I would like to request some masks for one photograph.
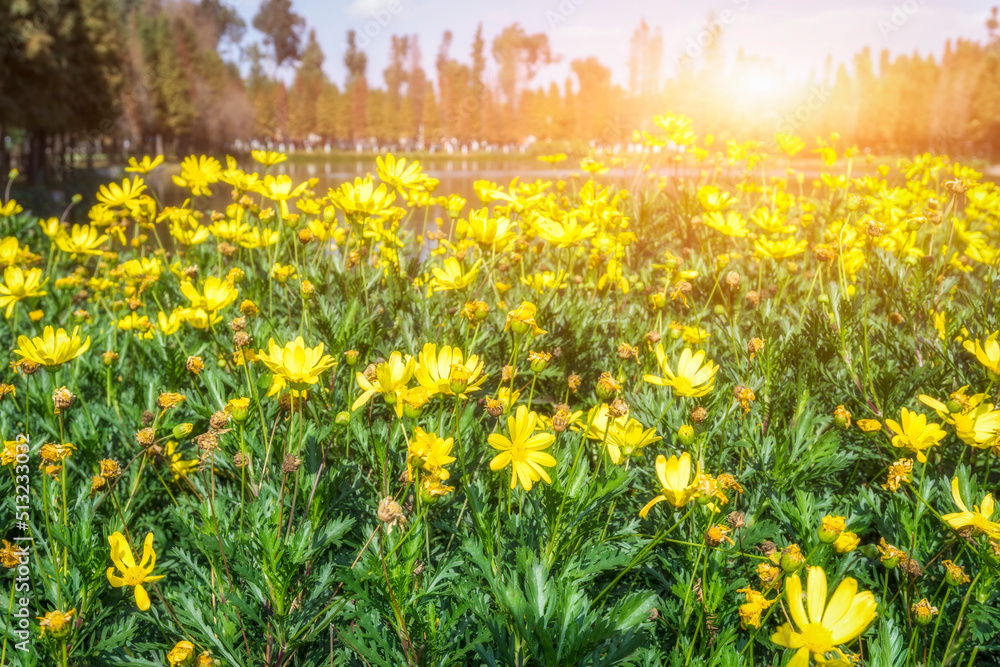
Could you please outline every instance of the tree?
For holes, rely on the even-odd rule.
[[[514,126],[520,92],[525,85],[532,80],[540,67],[555,61],[551,51],[547,35],[540,33],[532,35],[527,34],[518,22],[506,27],[494,40],[492,46],[492,54],[499,67],[499,91],[502,95],[504,103],[502,128],[500,134],[502,141],[513,141],[517,139],[517,132]]]
[[[367,82],[365,76],[367,61],[366,55],[358,48],[355,30],[347,32],[348,46],[344,58],[344,63],[348,71],[347,90],[350,97],[351,138],[356,141],[364,137],[366,133],[366,118]]]
[[[274,56],[275,66],[279,67],[288,61],[299,60],[300,53],[301,34],[305,26],[305,19],[291,10],[291,0],[264,0],[253,20],[253,26],[265,35],[265,43],[271,46]]]
[[[318,122],[317,117],[319,100],[323,91],[325,80],[322,68],[324,55],[317,41],[315,30],[311,30],[292,87],[292,95],[289,102],[289,134],[295,138],[303,138],[317,131]]]

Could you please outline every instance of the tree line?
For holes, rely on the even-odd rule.
[[[627,84],[615,84],[610,69],[593,56],[570,61],[566,80],[539,86],[538,73],[560,60],[544,33],[531,33],[515,22],[488,36],[481,25],[465,44],[446,29],[435,51],[426,55],[417,35],[393,35],[373,43],[389,49],[389,65],[381,72],[371,72],[358,35],[349,31],[343,59],[347,77],[334,82],[324,73],[325,56],[315,34],[287,0],[264,0],[251,23],[262,38],[253,41],[241,16],[224,0],[20,0],[0,3],[0,161],[5,174],[15,152],[20,163],[36,180],[91,161],[95,154],[218,152],[248,141],[348,148],[520,147],[533,140],[557,143],[570,150],[623,145],[656,114],[669,110],[691,115],[700,131],[736,138],[786,132],[808,137],[838,132],[845,141],[877,152],[935,150],[995,156],[1000,146],[1000,41],[996,8],[985,18],[984,39],[948,41],[941,56],[859,52],[847,63],[828,62],[805,83],[781,85],[780,101],[742,85],[778,71],[774,63],[740,51],[731,59],[724,58],[725,26],[710,14],[693,53],[682,45],[665,45],[660,30],[642,21],[631,35]],[[664,62],[672,59],[676,67],[667,79]]]

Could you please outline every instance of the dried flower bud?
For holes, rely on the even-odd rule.
[[[218,439],[215,433],[209,432],[197,436],[194,440],[198,447],[205,453],[209,453],[218,448]]]
[[[617,398],[609,404],[608,413],[611,417],[616,418],[626,416],[629,412],[629,408],[626,402],[622,398]]]
[[[489,415],[493,417],[498,417],[503,414],[504,408],[503,404],[501,401],[491,398],[486,398],[485,403],[485,407]]]
[[[698,406],[691,410],[690,417],[692,422],[696,424],[703,422],[707,418],[708,414],[706,409],[702,406]]]
[[[145,410],[141,414],[140,419],[142,426],[148,426],[154,422],[155,416],[153,412]]]
[[[135,439],[140,446],[144,448],[152,445],[155,440],[155,433],[153,429],[148,427],[142,429],[135,434]]]
[[[56,390],[53,394],[53,399],[55,410],[55,414],[59,414],[69,409],[74,404],[76,397],[73,393],[68,390],[67,387],[63,386]]]
[[[215,411],[209,420],[210,428],[217,431],[223,429],[228,425],[229,415],[224,411]]]
[[[736,529],[742,528],[745,524],[745,516],[744,512],[734,511],[727,515],[726,520],[727,523],[731,528]]]
[[[502,369],[502,383],[509,383],[513,381],[517,374],[517,370],[515,366],[509,365],[505,365]]]
[[[621,385],[610,372],[604,372],[600,377],[597,384],[596,391],[599,398],[603,399],[607,399],[621,391]]]
[[[380,501],[377,512],[378,519],[384,523],[394,525],[405,520],[401,506],[395,500],[390,497],[385,497]]]
[[[741,278],[739,274],[735,271],[731,271],[726,274],[725,281],[726,285],[731,289],[737,289],[739,286]]]
[[[232,331],[236,333],[244,331],[246,328],[247,322],[245,317],[241,316],[233,319],[230,323],[230,327]]]
[[[300,457],[293,455],[286,455],[283,460],[282,465],[282,471],[286,474],[292,474],[300,469],[302,462]]]
[[[205,367],[203,360],[198,356],[189,356],[187,360],[186,367],[189,372],[197,376]]]
[[[576,393],[580,385],[581,381],[581,377],[576,374],[572,374],[568,376],[567,381],[568,387],[572,393]]]

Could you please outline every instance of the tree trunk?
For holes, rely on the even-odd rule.
[[[29,182],[33,185],[40,185],[44,183],[46,168],[46,158],[45,149],[47,136],[45,130],[31,130],[29,137],[28,174]]]
[[[6,126],[0,121],[0,178],[6,178],[11,169],[11,157],[6,145]]]

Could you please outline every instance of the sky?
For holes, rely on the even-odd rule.
[[[802,82],[813,72],[822,73],[828,55],[836,62],[849,61],[853,54],[868,45],[876,55],[885,48],[894,53],[941,54],[947,39],[968,38],[982,41],[986,38],[985,21],[995,0],[890,0],[833,2],[829,0],[564,0],[504,0],[495,3],[478,0],[293,0],[293,7],[315,31],[326,58],[324,69],[331,80],[341,84],[347,76],[343,61],[347,30],[355,30],[368,59],[367,77],[370,85],[383,86],[392,34],[418,35],[425,70],[433,77],[434,60],[445,29],[454,33],[451,56],[469,63],[473,35],[482,22],[488,50],[493,37],[509,24],[519,21],[528,33],[545,32],[560,61],[541,70],[534,84],[565,81],[571,60],[595,56],[612,71],[613,82],[626,86],[628,80],[629,39],[642,18],[663,32],[665,76],[673,73],[677,59],[685,52],[696,58],[702,56],[707,15],[714,11],[726,57],[731,59],[741,47],[746,53],[770,58],[786,77]],[[249,25],[260,4],[259,0],[234,0]],[[260,41],[262,35],[250,27],[247,38]]]

